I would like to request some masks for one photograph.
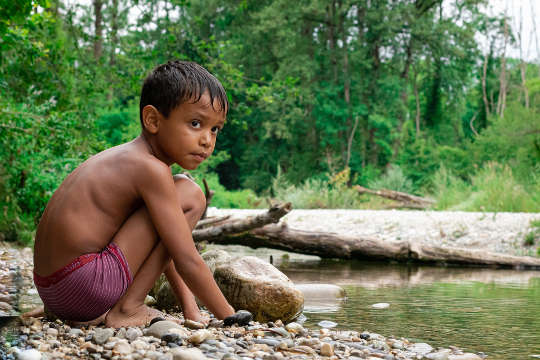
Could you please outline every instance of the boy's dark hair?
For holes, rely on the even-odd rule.
[[[204,68],[197,63],[177,60],[178,61],[169,61],[165,64],[159,65],[146,77],[142,88],[140,100],[140,120],[142,125],[142,110],[147,105],[153,105],[163,116],[168,117],[173,109],[185,102],[190,100],[194,102],[199,101],[204,92],[208,91],[212,106],[215,98],[219,105],[218,109],[226,113],[228,109],[228,101],[224,88],[218,80]]]

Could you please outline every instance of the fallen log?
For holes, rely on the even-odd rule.
[[[208,228],[201,229],[197,229],[192,232],[193,239],[196,241],[212,240],[231,234],[241,234],[250,230],[272,223],[276,223],[291,210],[291,203],[281,204],[273,205],[267,212],[243,219],[235,219],[220,225],[212,226]]]
[[[409,194],[402,192],[385,189],[377,190],[373,190],[363,187],[357,184],[354,188],[361,194],[367,193],[370,194],[401,202],[410,205],[405,207],[416,208],[426,208],[435,203],[435,201],[431,199]]]
[[[228,215],[225,215],[227,216],[213,217],[209,217],[202,219],[198,221],[195,227],[195,229],[200,229],[211,226],[215,226],[220,223],[224,222],[230,218],[232,216]]]
[[[212,237],[208,236],[204,239],[217,244],[228,245],[242,245],[254,248],[264,247],[319,256],[325,258],[354,259],[389,259],[401,261],[415,261],[420,262],[504,267],[540,269],[540,259],[529,257],[523,257],[463,248],[436,246],[405,241],[388,242],[368,237],[362,237],[344,236],[333,233],[312,232],[290,229],[284,224],[279,225],[271,224],[263,227],[237,233],[231,232]]]

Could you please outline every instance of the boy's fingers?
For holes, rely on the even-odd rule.
[[[244,326],[249,324],[249,322],[253,320],[253,315],[248,311],[244,310],[240,310],[235,313],[235,314],[228,317],[224,319],[224,326],[230,326],[236,323],[240,326]]]

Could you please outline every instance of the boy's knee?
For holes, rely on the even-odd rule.
[[[184,211],[193,211],[202,215],[206,207],[206,197],[199,185],[185,175],[177,174],[179,175],[174,175],[174,179],[177,191]]]

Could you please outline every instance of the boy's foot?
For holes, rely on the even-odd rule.
[[[88,321],[83,321],[85,322],[79,321],[72,321],[74,320],[64,321],[70,326],[75,327],[79,327],[95,325],[96,326],[105,323],[105,320],[109,310],[102,315],[95,319]]]
[[[121,311],[115,308],[111,309],[106,316],[105,321],[105,326],[115,328],[135,326],[148,325],[154,318],[159,317],[173,322],[180,323],[180,319],[177,318],[142,304],[141,305],[128,311]]]

